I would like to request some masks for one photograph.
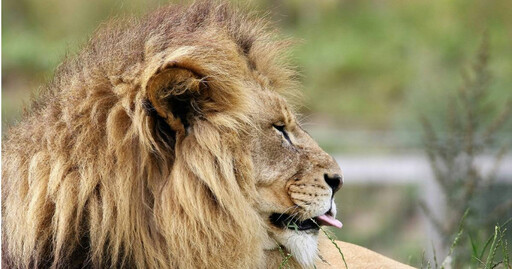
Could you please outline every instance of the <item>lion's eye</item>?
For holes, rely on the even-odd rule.
[[[288,134],[285,128],[285,125],[282,125],[274,124],[273,127],[280,132],[289,143],[292,144],[292,143]]]

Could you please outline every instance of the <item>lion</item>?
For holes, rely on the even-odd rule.
[[[318,232],[321,226],[341,227],[333,197],[343,184],[341,171],[334,159],[322,150],[302,128],[284,96],[297,88],[296,73],[286,59],[288,41],[279,39],[264,20],[241,14],[227,4],[207,1],[184,6],[173,5],[161,8],[141,19],[117,19],[99,29],[79,53],[64,60],[38,99],[33,102],[21,121],[9,130],[3,142],[2,163],[2,263],[5,268],[274,268],[282,266],[293,268],[342,268],[344,264],[337,247],[341,249],[349,267],[401,267],[398,263],[361,247],[338,241],[336,246]]]

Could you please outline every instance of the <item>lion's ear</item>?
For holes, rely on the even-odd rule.
[[[146,92],[148,100],[156,111],[159,117],[162,117],[170,126],[175,132],[185,131],[193,122],[195,117],[201,114],[201,100],[208,99],[207,85],[202,76],[190,68],[185,67],[173,61],[157,69],[149,79],[146,85]]]

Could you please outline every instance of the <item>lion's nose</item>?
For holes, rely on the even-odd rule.
[[[341,175],[337,174],[331,174],[333,175],[325,174],[324,175],[324,179],[328,185],[332,188],[333,192],[333,194],[340,189],[343,184],[343,180]]]

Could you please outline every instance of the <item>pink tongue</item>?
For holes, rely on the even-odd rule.
[[[339,228],[342,228],[343,224],[332,216],[325,214],[317,217],[316,218],[317,220],[319,225],[331,226]]]

